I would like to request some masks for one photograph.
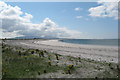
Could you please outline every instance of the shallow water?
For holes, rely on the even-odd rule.
[[[118,39],[64,39],[60,40],[60,41],[68,43],[80,44],[93,45],[98,45],[111,46],[118,46]]]

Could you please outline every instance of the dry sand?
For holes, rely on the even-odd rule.
[[[102,46],[92,45],[88,45],[74,44],[61,42],[58,40],[8,40],[7,43],[8,44],[16,46],[20,46],[26,48],[32,48],[37,49],[35,48],[42,50],[46,50],[50,52],[54,52],[58,54],[64,55],[68,55],[76,57],[80,57],[79,56],[83,58],[88,58],[93,60],[102,61],[117,63],[118,63],[118,47],[110,46]]]

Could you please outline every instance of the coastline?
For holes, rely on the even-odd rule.
[[[35,48],[43,50],[46,50],[52,53],[53,52],[57,53],[58,54],[68,56],[79,57],[83,58],[88,59],[99,61],[103,61],[107,62],[118,63],[118,47],[106,46],[102,46],[90,45],[86,45],[76,44],[61,42],[58,40],[52,39],[54,40],[25,40],[27,41],[23,40],[15,40],[7,41],[7,44],[11,44],[12,45],[24,47],[29,48]]]
[[[42,40],[42,43],[40,39],[40,44],[52,45],[55,46],[53,45],[57,46],[61,45],[59,46],[65,46],[72,45],[72,47],[75,47],[76,45],[80,47],[82,46],[83,47],[91,47],[96,48],[94,47],[101,48],[99,47],[104,48],[118,48],[118,46],[109,46],[99,45],[85,44],[81,44],[71,43],[63,42],[59,40],[54,39],[52,40],[44,40],[46,41]],[[37,41],[33,42],[36,43],[37,43]],[[52,43],[56,42],[55,43],[55,44]],[[39,41],[38,42],[39,44]]]

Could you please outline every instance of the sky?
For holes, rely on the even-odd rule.
[[[118,13],[118,8],[117,4],[119,3],[111,2],[66,2],[2,2],[1,0],[0,5],[0,17],[2,24],[1,23],[2,27],[0,30],[2,31],[2,33],[1,37],[4,38],[24,37],[31,37],[50,38],[66,38],[85,39],[114,39],[118,38],[118,18],[119,20]]]

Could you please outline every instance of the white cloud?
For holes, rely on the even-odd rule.
[[[7,7],[8,7],[7,4],[2,1],[0,1],[0,11]]]
[[[80,19],[81,18],[83,17],[81,16],[76,16],[76,18]]]
[[[101,18],[108,17],[113,17],[114,19],[118,19],[118,1],[120,1],[120,0],[114,0],[110,0],[111,2],[105,2],[105,0],[99,0],[98,3],[100,6],[90,8],[89,11],[90,12],[89,16],[96,17],[103,17]],[[111,1],[115,1],[113,2]]]
[[[9,7],[4,9],[1,13],[1,15],[6,16],[12,16],[17,15],[17,16],[22,14],[22,13],[21,9],[17,6],[13,7]]]
[[[75,11],[79,11],[79,8],[75,8]]]
[[[31,21],[31,19],[34,17],[30,14],[22,12],[20,7],[16,6],[14,7],[10,5],[8,5],[5,3],[1,1],[0,2],[0,19],[2,19],[2,29],[0,29],[2,32],[3,36],[1,35],[2,38],[8,37],[6,38],[19,37],[23,36],[26,37],[37,37],[52,38],[80,38],[81,36],[81,32],[67,29],[68,28],[61,28],[54,22],[48,18],[45,18],[42,23],[38,24],[33,24]]]
[[[19,31],[8,32],[7,30],[1,29],[0,28],[0,32],[3,32],[0,34],[0,38],[4,38],[2,39],[6,38],[10,38],[19,37],[17,36],[21,37],[24,35],[21,35],[18,33]]]
[[[32,15],[31,14],[25,13],[25,16],[23,17],[20,16],[23,15],[23,12],[22,12],[20,7],[16,6],[14,7],[10,5],[8,5],[5,3],[1,1],[0,2],[0,18],[3,19],[10,19],[11,20],[16,19],[17,21],[30,22],[30,20],[32,17]]]
[[[76,11],[84,10],[82,8],[75,8],[75,12]]]
[[[31,18],[32,20],[33,16],[30,14],[27,13],[26,12],[24,17],[29,23]]]
[[[98,0],[98,3],[107,2],[119,2],[120,0]]]

